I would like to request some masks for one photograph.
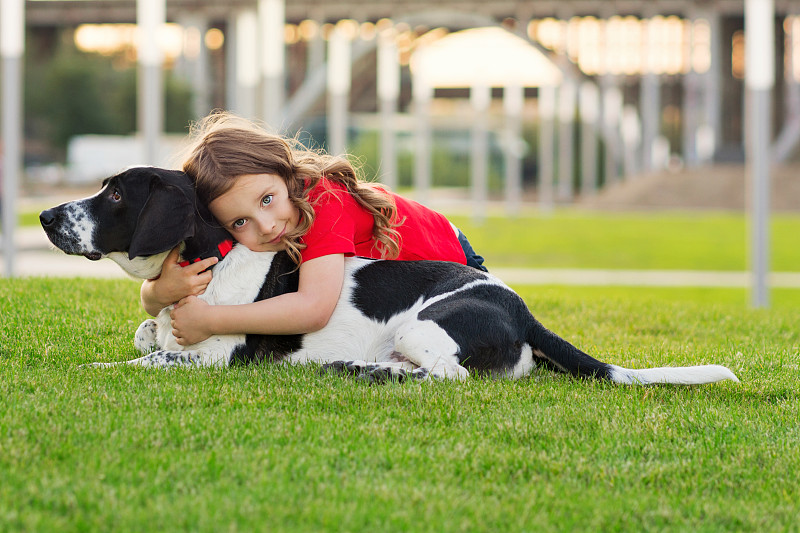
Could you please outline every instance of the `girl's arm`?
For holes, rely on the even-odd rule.
[[[211,257],[184,267],[179,265],[179,247],[175,247],[166,257],[159,278],[143,282],[140,291],[141,303],[146,312],[152,316],[156,316],[163,308],[173,304],[186,297],[192,295],[196,296],[203,293],[213,277],[209,268],[218,262],[217,257]]]
[[[300,267],[298,292],[289,293],[253,303],[237,305],[210,305],[192,296],[182,299],[171,312],[173,333],[180,345],[185,346],[197,343],[215,334],[299,334],[317,331],[326,325],[331,316],[338,301],[344,281],[344,254],[331,254],[303,262]]]

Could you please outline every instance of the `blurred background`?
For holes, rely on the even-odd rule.
[[[347,153],[362,165],[363,174],[443,211],[466,213],[476,223],[496,212],[505,217],[566,207],[597,210],[685,209],[744,210],[751,198],[746,180],[746,0],[377,1],[338,0],[3,0],[3,17],[10,21],[11,3],[24,4],[24,51],[21,55],[22,159],[19,186],[21,196],[36,197],[71,188],[96,187],[101,179],[131,164],[181,165],[174,159],[191,123],[217,108],[260,120],[274,130],[335,153]],[[768,54],[757,56],[758,66],[772,71],[766,117],[772,210],[791,213],[800,209],[800,181],[796,173],[800,138],[800,1],[763,1],[769,8]],[[5,68],[6,81],[17,70]]]
[[[24,152],[26,186],[41,182],[79,183],[106,176],[109,164],[117,168],[151,156],[129,149],[140,129],[136,77],[143,74],[137,46],[156,45],[149,63],[161,66],[159,126],[165,148],[186,132],[189,123],[215,109],[227,109],[262,121],[290,136],[303,129],[312,144],[363,158],[368,174],[409,187],[414,185],[415,134],[420,134],[420,119],[427,120],[432,186],[469,186],[475,124],[484,121],[489,191],[503,191],[506,159],[520,158],[523,190],[535,196],[545,178],[553,181],[557,201],[572,201],[619,181],[654,171],[688,169],[711,163],[744,162],[744,22],[742,1],[579,1],[481,2],[453,0],[385,2],[345,1],[167,0],[162,17],[150,30],[137,28],[137,4],[132,0],[25,1]],[[800,139],[800,17],[800,3],[779,2],[775,20],[776,80],[773,104],[776,161],[791,161]],[[381,160],[381,104],[389,100],[396,166]],[[340,94],[345,117],[334,117]],[[543,141],[552,147],[553,156],[542,151]]]

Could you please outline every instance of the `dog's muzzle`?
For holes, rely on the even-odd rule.
[[[63,205],[42,211],[39,217],[41,225],[53,245],[70,255],[81,255],[93,261],[99,260],[103,257],[102,253],[94,249],[90,242],[90,236],[87,240],[87,234],[91,235],[91,226],[86,216],[76,204],[64,204]]]

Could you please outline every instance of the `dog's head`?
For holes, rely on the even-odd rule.
[[[158,277],[165,257],[171,249],[183,242],[185,246],[183,257],[191,259],[220,255],[217,245],[231,237],[219,226],[205,206],[197,203],[193,185],[183,172],[152,167],[134,167],[104,180],[101,190],[91,197],[65,203],[40,213],[40,221],[51,242],[67,254],[84,256],[92,260],[110,257],[132,276],[144,279]]]

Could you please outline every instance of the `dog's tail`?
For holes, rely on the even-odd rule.
[[[667,367],[640,369],[629,369],[602,362],[585,353],[550,331],[534,319],[528,337],[535,357],[541,363],[577,377],[606,379],[616,383],[645,385],[650,384],[669,384],[692,385],[710,383],[726,380],[739,381],[735,374],[725,367],[718,365],[711,365],[680,367]]]

